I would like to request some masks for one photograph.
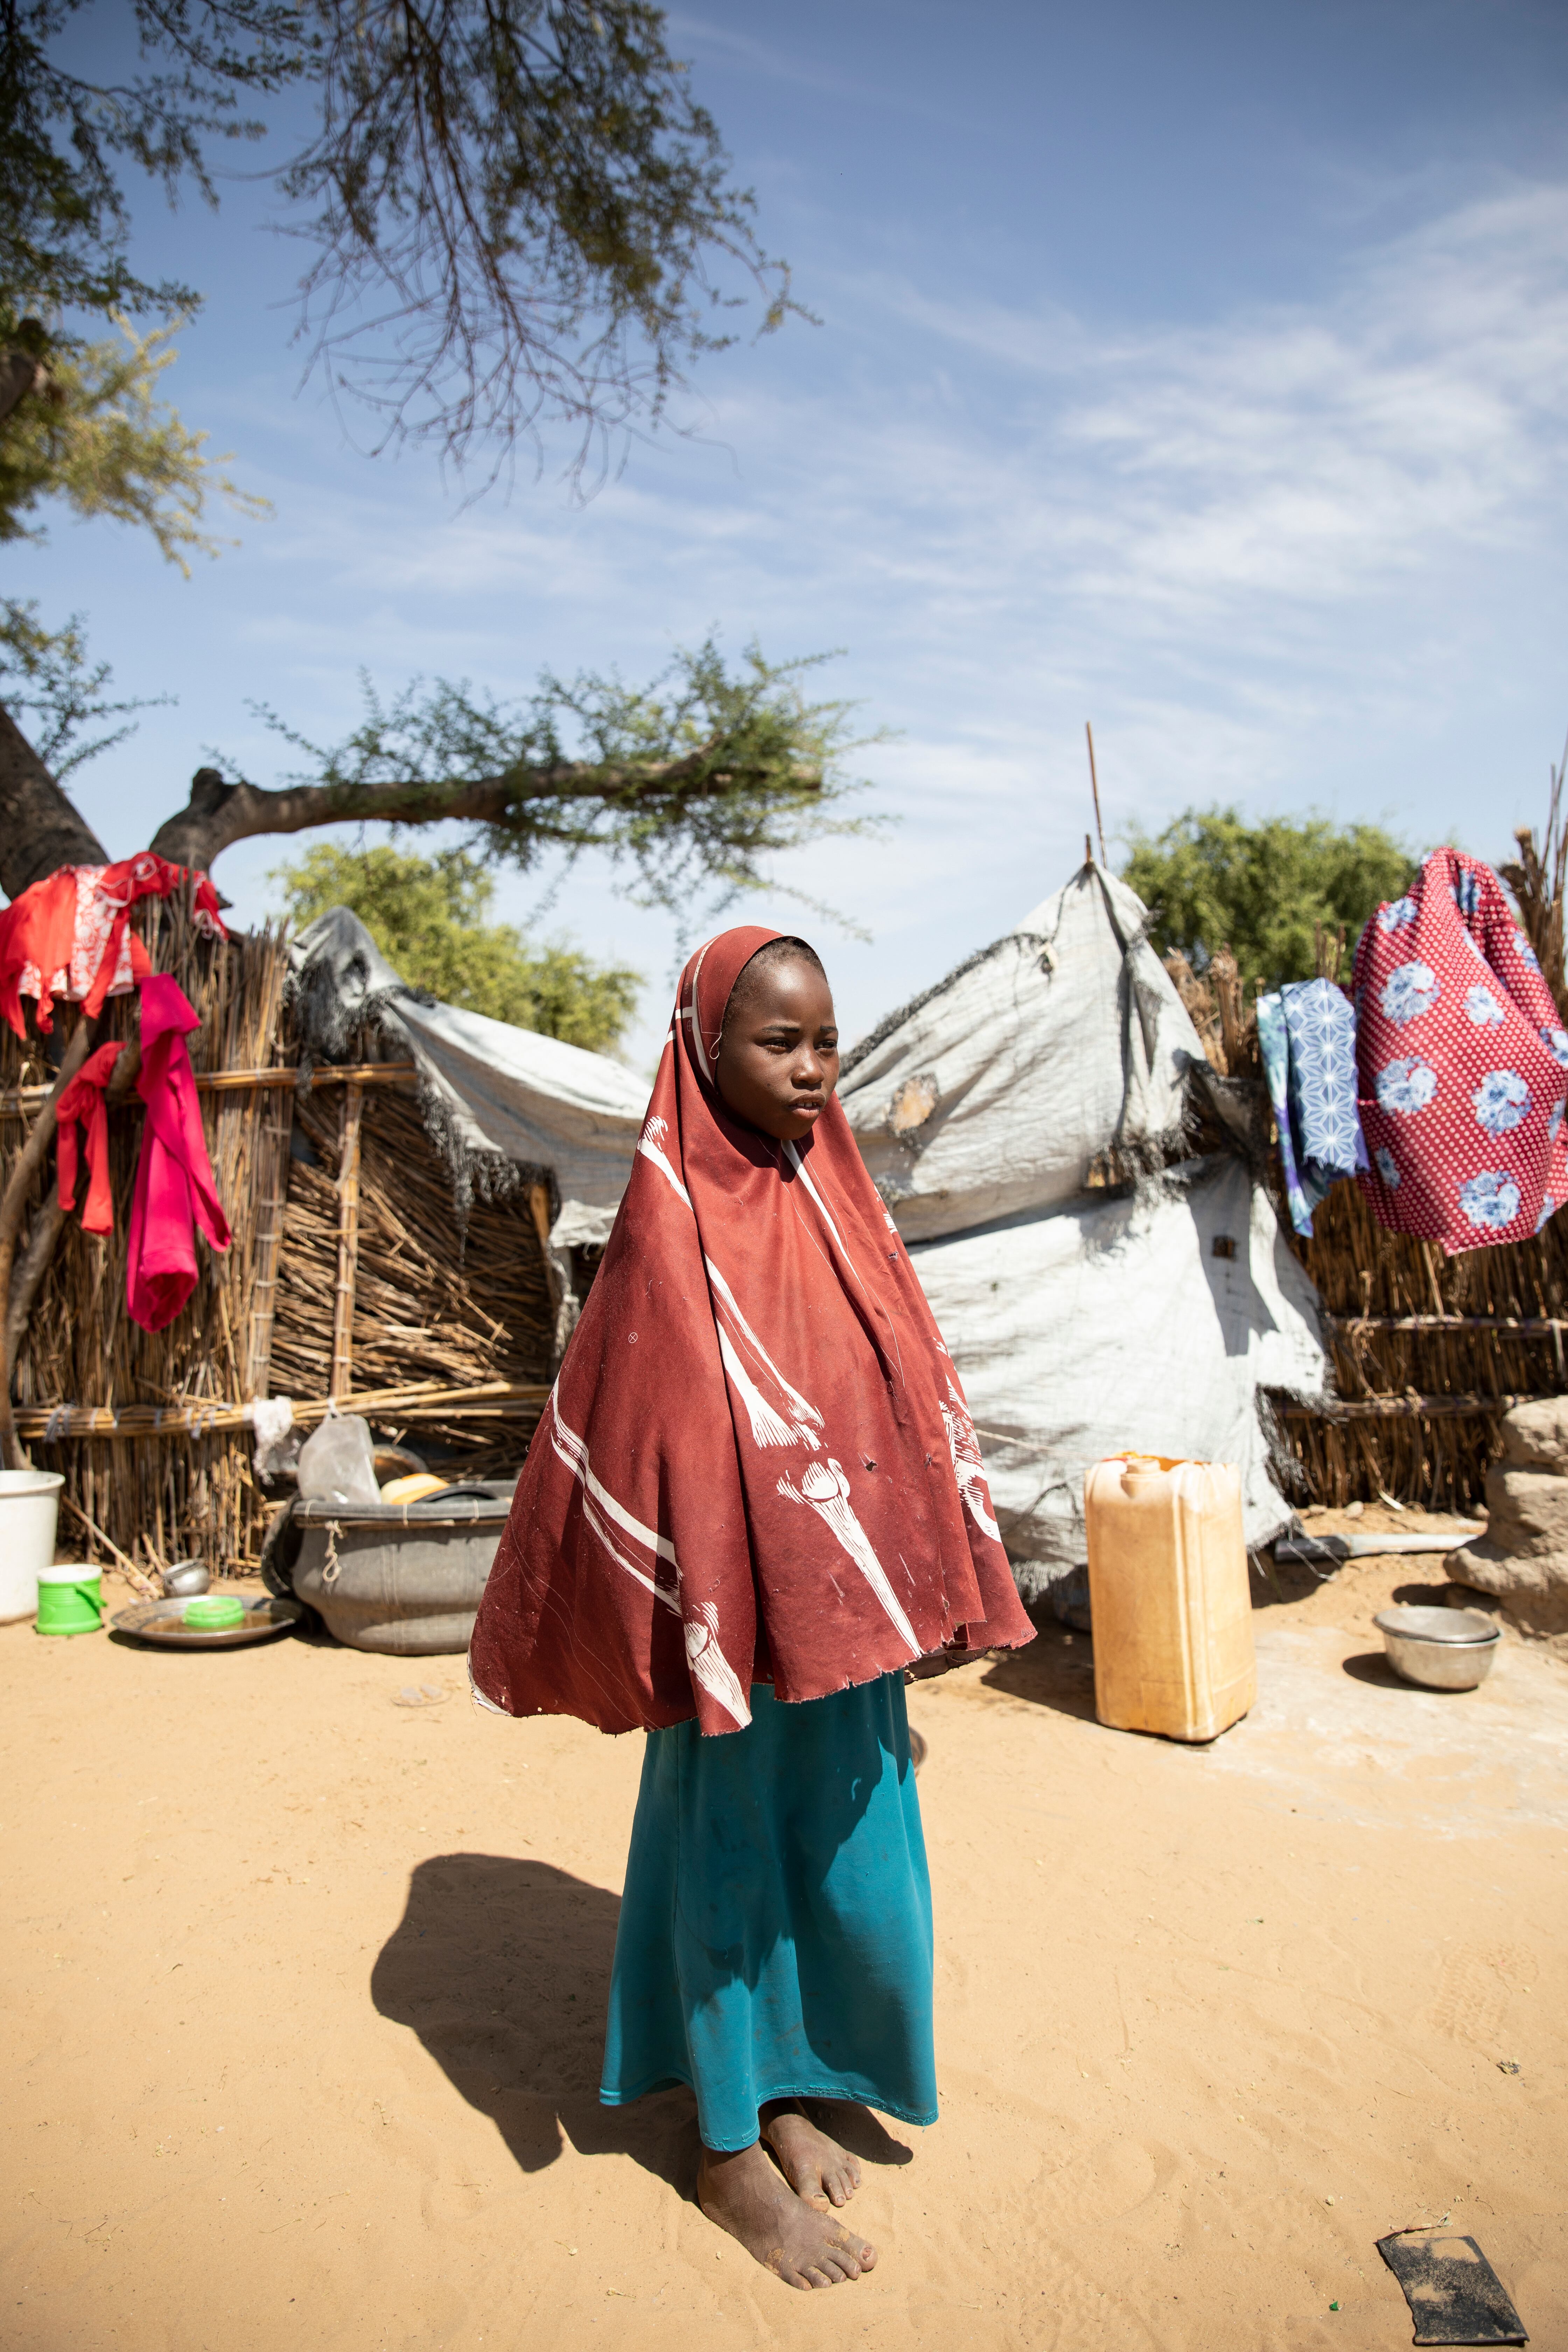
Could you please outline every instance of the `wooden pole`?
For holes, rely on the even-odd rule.
[[[1086,720],[1086,731],[1091,782],[1091,787],[1097,830],[1100,851],[1100,864],[1108,868],[1108,862],[1100,801],[1094,746],[1091,724]]]
[[[272,1097],[263,1126],[258,1181],[258,1223],[244,1393],[247,1399],[266,1399],[268,1394],[279,1272],[285,1221],[293,1111],[292,1093]],[[336,1307],[334,1311],[334,1349],[336,1336]]]
[[[299,1081],[298,1068],[290,1065],[261,1068],[195,1072],[193,1080],[198,1094],[296,1088]],[[412,1083],[418,1074],[414,1063],[319,1066],[313,1071],[310,1089],[357,1083],[363,1087],[401,1087]],[[21,1118],[31,1108],[45,1101],[50,1089],[40,1086],[0,1091],[0,1118]],[[115,1078],[129,1057],[132,1076],[139,1064],[138,1049],[132,1045],[115,1066]]]
[[[204,1437],[237,1431],[247,1426],[246,1404],[231,1401],[201,1399],[163,1406],[134,1404],[111,1408],[73,1405],[16,1407],[16,1422],[23,1433],[53,1444],[92,1438],[133,1443],[186,1436]],[[551,1393],[548,1385],[496,1381],[463,1388],[437,1382],[359,1392],[353,1399],[357,1412],[383,1419],[417,1413],[426,1418],[459,1420],[497,1415],[513,1418],[513,1409],[542,1404]],[[306,1428],[329,1416],[331,1399],[294,1399],[295,1424]]]
[[[338,1183],[339,1203],[338,1259],[331,1374],[328,1394],[334,1400],[347,1399],[352,1390],[353,1323],[357,1265],[360,1181],[360,1140],[363,1091],[362,1082],[352,1078],[345,1089],[342,1108],[341,1156]]]

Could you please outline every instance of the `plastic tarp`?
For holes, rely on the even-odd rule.
[[[900,1230],[965,1384],[1004,1536],[1026,1597],[1084,1562],[1083,1476],[1090,1463],[1124,1449],[1236,1464],[1241,1469],[1247,1541],[1260,1547],[1288,1526],[1293,1514],[1272,1480],[1260,1388],[1320,1401],[1328,1390],[1313,1286],[1278,1230],[1269,1198],[1238,1158],[1167,1164],[1179,1153],[1194,1080],[1212,1102],[1216,1089],[1192,1021],[1147,939],[1148,911],[1130,887],[1089,864],[1016,928],[884,1023],[848,1056],[840,1091],[865,1157]]]
[[[403,1044],[419,1073],[423,1108],[456,1159],[494,1157],[552,1172],[561,1209],[552,1238],[559,1245],[604,1240],[628,1178],[647,1106],[647,1083],[617,1061],[472,1012],[423,999],[402,981],[357,917],[341,907],[323,915],[294,941],[290,955],[312,1024],[345,1034],[361,1018],[373,1018],[384,1041]]]
[[[1313,1286],[1279,1230],[1269,1199],[1239,1160],[1221,1156],[1185,1163],[1122,1194],[1094,1194],[911,1247],[910,1255],[964,1384],[1003,1536],[1026,1600],[1087,1559],[1082,1502],[1085,1469],[1122,1450],[1236,1464],[1241,1471],[1245,1528],[1250,1548],[1269,1543],[1293,1515],[1272,1481],[1257,1391],[1275,1388],[1304,1399],[1321,1399],[1327,1381]]]
[[[1132,1165],[1160,1163],[1182,1134],[1189,1069],[1207,1066],[1194,1024],[1146,937],[1147,911],[1134,892],[1096,866],[1088,866],[1014,929],[888,1020],[848,1056],[839,1092],[867,1163],[907,1242],[952,1233],[994,1218],[1066,1202],[1083,1191],[1095,1161],[1114,1145]]]

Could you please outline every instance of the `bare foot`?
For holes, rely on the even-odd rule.
[[[745,2150],[726,2154],[701,2148],[698,2182],[698,2202],[706,2215],[735,2238],[762,2264],[792,2287],[811,2290],[855,2279],[876,2263],[875,2249],[800,2199],[774,2169],[760,2140]]]
[[[786,2178],[798,2197],[807,2203],[840,2207],[846,2203],[860,2184],[860,2168],[857,2158],[818,2128],[795,2102],[782,2102],[763,2107],[760,2118],[761,2136],[773,2149]]]

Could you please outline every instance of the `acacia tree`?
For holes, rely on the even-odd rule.
[[[141,279],[130,266],[128,173],[216,202],[212,143],[260,138],[268,103],[289,89],[310,97],[310,129],[274,169],[283,226],[301,241],[300,320],[310,360],[369,422],[373,446],[420,437],[480,484],[563,425],[575,478],[611,461],[618,441],[658,424],[691,362],[728,342],[727,312],[757,297],[764,332],[793,310],[787,269],[756,242],[751,194],[732,184],[723,144],[647,0],[132,0],[137,69],[94,79],[68,40],[84,0],[0,0],[0,539],[26,535],[47,498],[145,525],[172,561],[209,546],[203,514],[213,496],[241,497],[157,392],[170,325],[200,305],[189,286]],[[835,793],[843,712],[804,699],[795,666],[774,669],[754,654],[731,676],[710,645],[642,691],[604,677],[544,681],[530,703],[510,709],[447,681],[377,702],[343,746],[304,746],[306,767],[279,790],[204,768],[150,845],[181,862],[207,866],[234,840],[356,819],[405,825],[459,819],[479,855],[529,862],[545,846],[605,849],[635,866],[638,887],[674,904],[698,874],[726,887],[757,878],[757,859],[819,831]],[[17,604],[1,615],[0,883],[10,896],[64,863],[100,862],[104,851],[16,718],[29,681],[72,646]]]
[[[775,667],[753,646],[733,671],[710,640],[644,689],[609,677],[543,677],[530,701],[510,706],[452,681],[416,682],[387,704],[366,680],[364,718],[341,745],[318,746],[271,719],[305,765],[280,786],[265,788],[208,766],[196,771],[185,804],[157,827],[148,846],[174,862],[207,869],[236,841],[353,822],[403,827],[458,822],[473,856],[527,868],[552,850],[572,859],[599,850],[627,871],[632,896],[686,916],[701,895],[723,899],[760,881],[763,858],[826,834],[859,830],[867,822],[837,808],[856,787],[844,772],[850,706],[808,698],[803,681],[821,657]],[[0,885],[11,897],[62,865],[105,863],[102,845],[12,719],[0,709]],[[78,688],[80,724],[128,707],[83,698]]]
[[[0,374],[0,409],[46,394],[54,352],[81,348],[62,318],[189,312],[200,299],[186,285],[145,282],[129,267],[127,165],[151,175],[173,201],[187,183],[216,205],[211,142],[257,141],[268,127],[256,108],[294,86],[310,99],[310,126],[300,146],[271,166],[286,229],[301,242],[300,324],[312,361],[374,419],[376,438],[428,437],[457,460],[481,455],[489,464],[546,424],[571,421],[583,463],[616,431],[658,418],[690,361],[731,341],[721,314],[760,296],[764,333],[793,310],[787,268],[758,245],[752,195],[733,185],[720,132],[666,45],[664,12],[644,0],[131,0],[142,69],[95,79],[61,42],[86,0],[0,0],[0,292],[12,305]]]

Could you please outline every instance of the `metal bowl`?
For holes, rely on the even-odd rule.
[[[1489,1675],[1501,1637],[1500,1629],[1479,1611],[1397,1604],[1377,1614],[1373,1622],[1383,1635],[1386,1654],[1395,1673],[1415,1685],[1436,1690],[1475,1689]]]
[[[163,1572],[161,1580],[165,1597],[182,1599],[198,1597],[206,1593],[210,1585],[210,1573],[204,1562],[195,1558],[174,1562]]]

